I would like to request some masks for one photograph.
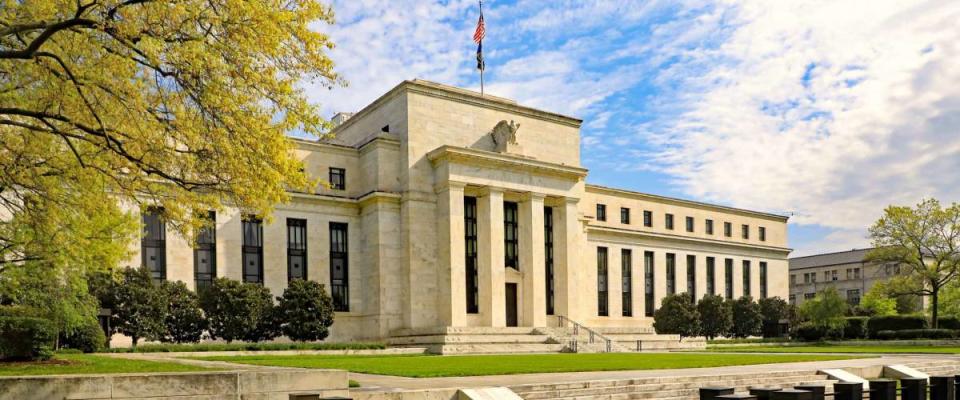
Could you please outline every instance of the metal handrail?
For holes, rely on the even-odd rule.
[[[605,347],[605,352],[612,352],[612,340],[596,331],[562,315],[557,315],[559,328],[565,328],[568,322],[572,325],[574,332],[574,339],[570,342],[574,352],[577,352],[577,341],[576,337],[578,337],[580,329],[582,329],[588,332],[588,342],[593,343],[599,339],[604,341]]]

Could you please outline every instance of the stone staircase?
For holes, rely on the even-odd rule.
[[[960,358],[954,361],[950,360],[943,360],[912,363],[909,365],[913,368],[930,376],[947,375],[956,375],[960,374]]]
[[[548,335],[541,332],[537,328],[523,327],[434,327],[430,328],[400,329],[392,332],[391,337],[386,340],[387,344],[392,347],[425,347],[429,353],[438,354],[486,354],[509,353],[555,353],[563,351],[565,346]]]
[[[537,328],[538,333],[551,337],[552,341],[566,345],[565,351],[583,353],[608,352],[629,352],[683,350],[702,350],[706,348],[706,341],[703,337],[695,338],[686,338],[681,341],[679,335],[665,334],[656,334],[652,327],[588,327],[562,316],[557,316],[555,320],[556,327]]]

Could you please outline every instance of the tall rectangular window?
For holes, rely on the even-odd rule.
[[[766,241],[766,228],[764,227],[759,227],[758,230],[758,237],[760,241]]]
[[[478,241],[477,208],[477,199],[474,197],[464,197],[464,220],[465,242],[465,258],[466,312],[474,314],[479,312],[478,287]]]
[[[733,274],[734,270],[733,265],[733,259],[725,259],[725,296],[728,300],[733,298]]]
[[[655,309],[654,272],[654,253],[650,251],[644,251],[644,290],[645,312],[645,316],[652,317]]]
[[[329,222],[330,249],[330,263],[331,295],[334,305],[334,310],[341,312],[349,312],[349,271],[348,248],[348,225],[345,223]]]
[[[597,221],[606,221],[606,205],[604,204],[599,204],[599,202],[596,206],[596,217]]]
[[[624,224],[630,224],[630,210],[629,208],[621,207],[620,212],[621,210],[621,223]]]
[[[644,227],[651,227],[653,226],[652,217],[652,212],[650,211],[645,211],[647,210],[643,211],[643,223]]]
[[[695,303],[697,299],[696,284],[696,257],[693,255],[687,255],[686,259],[687,267],[686,271],[687,281],[687,293],[690,294],[692,301]]]
[[[307,221],[304,219],[299,219],[287,218],[287,235],[288,239],[287,252],[288,276],[288,282],[294,279],[307,279]]]
[[[632,253],[630,249],[621,249],[621,262],[622,302],[622,316],[628,317],[632,316]]]
[[[676,258],[675,254],[671,253],[666,253],[666,287],[667,295],[672,295],[676,293]]]
[[[519,245],[518,234],[518,204],[515,202],[504,202],[504,233],[505,267],[512,268],[519,270],[518,243]]]
[[[685,217],[685,223],[686,231],[689,232],[694,232],[694,219],[695,218],[687,216],[689,217]]]
[[[674,218],[673,214],[665,214],[665,228],[669,230],[673,230],[674,228]]]
[[[263,284],[263,237],[262,220],[258,218],[247,216],[242,222],[242,245],[243,281]]]
[[[716,295],[715,286],[715,257],[706,257],[706,270],[707,274],[706,288],[707,294],[712,295]]]
[[[713,220],[709,219],[705,219],[705,233],[708,235],[713,235],[714,231],[714,229]]]
[[[749,239],[749,225],[743,224],[742,227],[742,239]]]
[[[555,298],[554,273],[554,248],[553,244],[554,240],[553,223],[553,209],[550,207],[544,207],[544,231],[545,253],[545,259],[546,309],[546,315],[554,315]]]
[[[345,169],[332,167],[329,170],[329,181],[332,189],[339,190],[345,190]]]
[[[727,237],[732,237],[732,223],[728,222],[724,222],[724,236]]]
[[[751,264],[749,260],[743,260],[742,263],[743,273],[742,271],[743,285],[743,296],[751,296]]]
[[[768,275],[767,266],[767,262],[759,262],[760,284],[760,298],[763,299],[767,298],[768,294],[768,281],[767,273]]]
[[[157,282],[162,281],[166,279],[166,265],[165,250],[166,246],[165,235],[165,224],[162,217],[162,208],[152,207],[147,207],[142,214],[142,219],[144,234],[141,243],[141,249],[142,265],[146,267],[150,272],[152,279]]]
[[[608,256],[606,247],[597,247],[597,264],[598,306],[598,316],[609,316],[608,305]]]
[[[205,222],[209,225],[205,225],[197,231],[194,249],[194,262],[195,284],[197,291],[202,290],[212,284],[213,280],[216,276],[216,240],[215,211],[209,211],[205,217]]]

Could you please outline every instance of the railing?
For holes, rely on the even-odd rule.
[[[577,353],[578,347],[578,342],[577,338],[579,335],[581,329],[588,333],[588,343],[593,343],[603,340],[605,347],[605,352],[612,352],[613,341],[609,338],[585,326],[562,315],[557,315],[558,322],[558,326],[562,328],[566,328],[568,323],[573,327],[573,333],[574,339],[572,339],[570,345],[573,351]]]

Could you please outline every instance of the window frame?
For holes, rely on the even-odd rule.
[[[676,253],[666,253],[666,263],[665,267],[666,271],[666,295],[671,295],[676,294]]]
[[[724,222],[724,237],[731,238],[732,236],[732,223],[730,222]]]
[[[517,202],[504,201],[503,205],[504,241],[504,264],[506,268],[513,268],[518,271],[520,270],[519,259],[519,206]]]
[[[653,213],[652,211],[644,210],[643,213],[643,226],[646,227],[653,227]]]
[[[555,281],[554,248],[553,210],[553,208],[548,206],[544,208],[544,235],[545,257],[545,286],[546,315],[555,315]]]
[[[665,216],[665,229],[670,230],[674,230],[674,215],[670,213],[666,213]]]
[[[308,237],[307,220],[299,218],[286,218],[287,228],[287,275],[288,283],[294,279],[308,279]],[[302,257],[302,276],[298,277],[293,277],[293,262],[296,257]],[[296,235],[303,235],[300,239],[303,243],[295,243]]]
[[[469,314],[479,314],[479,284],[478,249],[479,242],[478,229],[477,206],[477,197],[464,196],[464,233],[465,267],[465,280],[466,312]]]
[[[621,315],[625,317],[633,317],[632,288],[633,284],[632,273],[632,249],[621,249],[621,298],[622,311]]]
[[[210,222],[210,225],[201,227],[196,234],[194,248],[194,279],[195,289],[199,291],[204,289],[213,283],[217,273],[216,252],[216,211],[208,211],[205,219]],[[209,273],[200,272],[200,257],[202,252],[209,254]]]
[[[695,222],[694,217],[690,216],[686,216],[685,219],[685,224],[686,232],[691,233],[695,232],[695,225],[694,227]]]
[[[697,300],[696,283],[696,256],[691,254],[686,255],[687,268],[686,272],[687,282],[687,293],[690,294],[692,300],[695,304]]]
[[[141,240],[141,264],[150,271],[151,279],[155,282],[161,282],[167,279],[166,234],[166,226],[163,216],[163,207],[147,206],[141,212],[141,218],[143,233]],[[155,263],[148,262],[148,249],[154,249],[157,259]]]
[[[609,316],[609,272],[608,263],[609,259],[608,254],[608,247],[598,246],[597,251],[597,315],[602,317]]]
[[[713,235],[714,233],[713,219],[705,219],[705,233],[708,235]]]
[[[329,182],[332,190],[346,190],[346,169],[338,167],[329,167]]]
[[[742,290],[743,296],[748,296],[752,297],[752,290],[751,286],[752,276],[752,266],[750,260],[742,260]]]
[[[596,220],[599,221],[603,222],[607,220],[606,215],[606,204],[601,203],[597,203],[596,206]]]
[[[330,277],[331,297],[333,300],[335,312],[350,312],[349,280],[350,278],[349,263],[349,228],[347,223],[339,222],[329,222],[328,227],[329,231],[330,253],[329,261],[330,265]],[[335,261],[342,260],[343,271],[341,279],[336,279],[335,268]],[[338,238],[342,238],[342,243],[337,242]]]
[[[651,317],[655,314],[656,288],[654,283],[655,275],[655,256],[653,251],[644,251],[644,315],[647,317]]]
[[[621,207],[620,210],[621,216],[620,214],[621,223],[629,225],[630,223],[630,208],[625,207]]]
[[[264,284],[263,233],[263,221],[259,217],[251,216],[247,216],[243,218],[241,225],[242,233],[242,281],[248,283]],[[257,262],[258,269],[256,274],[249,274],[247,268],[252,256]]]

